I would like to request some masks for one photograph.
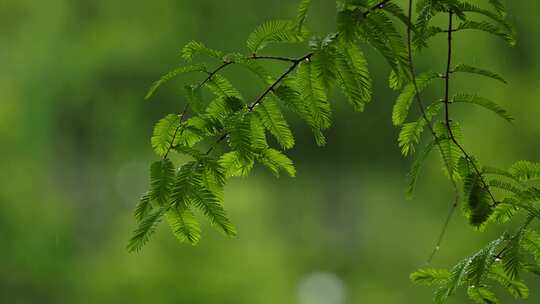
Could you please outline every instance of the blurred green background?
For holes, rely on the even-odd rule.
[[[298,145],[287,154],[296,162],[299,177],[275,179],[266,171],[258,169],[252,177],[232,180],[226,190],[227,210],[240,231],[237,239],[229,240],[206,225],[203,239],[198,247],[178,243],[164,226],[139,254],[128,254],[125,247],[135,223],[131,214],[139,196],[147,188],[149,163],[154,159],[149,142],[153,124],[165,114],[178,111],[185,101],[179,92],[187,80],[194,81],[201,77],[180,78],[164,87],[150,103],[142,99],[152,81],[181,62],[178,54],[181,46],[193,38],[224,51],[244,51],[244,42],[251,29],[266,20],[293,17],[297,1],[199,0],[163,0],[141,1],[115,0],[1,0],[0,13],[0,303],[289,303],[312,304],[376,303],[431,303],[431,289],[412,286],[407,274],[423,265],[435,242],[450,203],[451,192],[435,156],[424,170],[415,200],[404,200],[405,177],[410,161],[401,158],[396,141],[398,131],[390,123],[391,108],[396,94],[387,88],[388,67],[376,53],[366,48],[375,85],[375,97],[364,113],[353,113],[341,96],[335,96],[335,121],[326,148],[317,148],[306,127],[292,117]],[[466,75],[452,84],[466,92],[478,92],[503,104],[518,120],[511,126],[495,116],[472,107],[461,107],[454,116],[463,122],[467,147],[485,163],[506,167],[519,158],[539,161],[540,105],[540,26],[538,1],[509,1],[509,16],[519,31],[519,45],[508,49],[502,42],[477,33],[458,34],[454,61],[487,67],[506,76],[508,86]],[[501,229],[480,233],[467,226],[461,215],[452,220],[450,229],[434,264],[446,267],[478,249]],[[315,1],[309,23],[316,35],[335,30],[335,1]],[[444,39],[434,39],[434,49],[419,56],[419,70],[444,68]],[[255,96],[260,85],[245,79],[243,70],[234,68],[224,73],[243,89],[247,97]],[[531,291],[530,303],[540,303],[540,279],[527,277]],[[456,296],[450,303],[466,303],[463,296]],[[440,94],[436,87],[428,96],[439,98]],[[288,54],[299,55],[304,51],[292,48]]]

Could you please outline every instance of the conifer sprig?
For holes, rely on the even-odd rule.
[[[332,124],[332,106],[328,97],[332,89],[338,89],[357,112],[363,111],[371,100],[372,87],[367,60],[360,45],[373,47],[390,65],[389,87],[395,90],[402,90],[395,103],[392,114],[392,122],[401,128],[398,139],[398,146],[405,157],[417,153],[408,176],[407,196],[411,197],[423,165],[434,150],[441,156],[443,172],[447,175],[454,193],[451,205],[428,261],[429,267],[439,250],[457,208],[461,204],[465,216],[474,228],[483,230],[494,224],[506,225],[520,215],[527,215],[527,221],[513,232],[506,233],[448,269],[424,268],[412,274],[411,279],[419,284],[436,286],[435,301],[442,302],[463,288],[472,301],[479,303],[498,303],[497,295],[491,289],[493,284],[500,284],[515,298],[526,298],[530,291],[521,279],[523,272],[540,273],[540,235],[531,224],[540,217],[540,189],[531,182],[540,179],[540,164],[527,161],[518,161],[508,169],[483,166],[463,144],[463,131],[450,108],[457,103],[478,105],[510,122],[514,118],[498,104],[475,93],[452,93],[451,80],[462,72],[490,78],[506,84],[505,78],[495,72],[463,63],[453,66],[453,40],[461,31],[470,30],[491,34],[514,46],[516,42],[514,29],[506,20],[506,9],[501,0],[491,0],[483,5],[466,0],[420,0],[416,1],[417,15],[413,20],[414,0],[409,0],[407,9],[389,0],[337,0],[337,31],[320,37],[309,37],[306,24],[312,0],[301,0],[294,20],[268,21],[256,28],[247,38],[248,55],[222,52],[211,48],[200,42],[191,41],[180,52],[187,64],[171,71],[153,83],[146,97],[151,97],[158,88],[180,75],[188,73],[205,73],[202,81],[185,87],[186,103],[180,114],[168,114],[156,124],[151,140],[152,147],[160,159],[151,165],[150,188],[135,209],[135,218],[138,224],[128,246],[129,251],[138,251],[146,244],[164,216],[178,241],[194,244],[200,241],[201,228],[195,214],[198,210],[216,229],[233,238],[237,233],[224,207],[224,188],[228,179],[235,176],[248,176],[257,163],[264,166],[275,176],[296,174],[293,162],[283,153],[295,145],[294,135],[282,111],[291,110],[309,126],[318,145],[326,144],[325,132]],[[414,54],[430,50],[431,38],[443,34],[447,36],[446,68],[442,73],[429,71],[418,74],[414,62]],[[264,82],[261,91],[251,102],[222,73],[232,65],[245,68]],[[264,53],[267,46],[278,43],[299,44],[306,46],[306,54],[298,57],[278,56]],[[430,104],[424,102],[432,84],[440,79],[444,81],[443,97]],[[284,71],[275,75],[266,70],[261,61],[288,65]],[[170,159],[171,152],[186,155],[190,159],[176,165]],[[440,27],[434,20],[440,15],[448,17],[448,27]],[[420,115],[408,122],[414,104]],[[425,129],[429,131],[429,140],[425,143]],[[278,147],[272,147],[269,137],[273,138]],[[401,35],[401,27],[405,27],[405,35]],[[216,66],[211,71],[206,66]]]

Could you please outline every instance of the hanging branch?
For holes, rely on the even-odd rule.
[[[138,226],[129,243],[129,251],[138,251],[150,238],[165,215],[172,232],[180,241],[195,244],[199,241],[201,229],[193,212],[200,212],[219,230],[228,236],[235,237],[236,231],[224,208],[223,194],[226,181],[232,176],[248,176],[257,161],[278,177],[283,172],[293,177],[296,173],[293,162],[283,153],[294,146],[294,137],[280,106],[281,101],[311,128],[317,145],[325,145],[326,139],[324,133],[331,125],[331,105],[327,97],[333,88],[338,89],[356,111],[363,111],[370,101],[373,93],[367,62],[359,45],[367,44],[379,52],[391,68],[390,87],[399,90],[405,82],[393,108],[392,123],[401,127],[398,144],[404,157],[414,153],[427,127],[431,140],[416,157],[409,174],[409,194],[413,192],[422,165],[435,147],[440,153],[454,193],[453,200],[427,264],[431,264],[442,243],[460,201],[459,186],[463,188],[463,210],[470,224],[477,229],[495,223],[506,224],[518,214],[527,214],[528,220],[514,233],[506,233],[449,269],[422,269],[410,275],[414,282],[437,286],[436,301],[443,302],[461,287],[465,287],[470,298],[479,303],[498,303],[486,280],[491,279],[500,283],[516,297],[526,298],[529,290],[519,277],[522,272],[534,272],[540,269],[540,233],[530,224],[540,213],[534,202],[540,201],[540,189],[527,182],[540,179],[540,163],[518,161],[508,169],[480,167],[473,156],[460,143],[460,134],[454,130],[449,104],[466,103],[480,106],[509,121],[511,117],[504,109],[492,101],[474,94],[459,93],[450,98],[450,77],[463,72],[505,81],[501,76],[488,70],[463,64],[457,65],[452,69],[453,35],[464,30],[477,30],[502,38],[511,44],[515,44],[514,31],[505,19],[505,9],[500,0],[489,0],[489,10],[469,1],[423,1],[418,4],[418,19],[413,23],[413,1],[409,0],[407,11],[391,1],[348,1],[338,6],[337,32],[306,40],[305,22],[311,1],[301,0],[296,19],[288,21],[269,21],[256,28],[249,36],[246,43],[250,55],[228,54],[206,47],[203,43],[192,41],[181,52],[187,64],[170,72],[154,83],[146,96],[151,96],[158,87],[180,74],[201,71],[208,75],[200,82],[188,87],[189,101],[181,113],[167,115],[156,124],[151,141],[154,151],[161,158],[150,166],[150,190],[142,198],[135,211]],[[447,54],[446,69],[443,74],[431,72],[417,74],[412,51],[429,47],[429,39],[440,34],[447,34]],[[266,85],[251,103],[245,103],[241,93],[220,73],[234,64],[240,64],[265,81]],[[272,43],[305,44],[310,51],[299,57],[261,55],[264,48]],[[428,106],[424,104],[422,91],[438,78],[444,79],[444,98]],[[288,64],[287,68],[275,77],[255,62],[260,60]],[[195,57],[209,57],[222,61],[209,72],[204,65],[191,63]],[[171,151],[187,155],[191,160],[177,166],[169,158]],[[441,28],[432,20],[439,14],[448,15],[448,28]],[[405,123],[414,102],[420,115],[414,121]],[[406,27],[406,44],[394,20],[400,20]],[[216,147],[227,139],[228,152],[218,153]],[[207,90],[214,98],[206,102],[201,90]],[[272,136],[279,147],[271,147],[267,136]],[[214,142],[206,149],[199,145],[209,140]],[[486,20],[476,21],[470,16],[483,16]],[[497,199],[491,189],[505,190],[496,193],[501,199]],[[191,107],[194,113],[187,117]]]
[[[440,144],[440,140],[433,128],[431,121],[428,117],[421,98],[421,94],[418,87],[412,49],[412,34],[413,26],[412,15],[413,1],[409,0],[408,5],[408,11],[407,18],[408,22],[406,30],[407,34],[407,42],[408,58],[411,77],[411,81],[414,87],[415,95],[415,99],[418,107],[425,122],[442,157],[448,172],[452,171],[448,160],[444,153]],[[453,175],[451,173],[449,176],[452,187],[454,191],[454,198],[444,222],[440,233],[439,234],[434,247],[427,260],[426,264],[431,264],[436,254],[439,250],[451,220],[459,203],[459,190]]]

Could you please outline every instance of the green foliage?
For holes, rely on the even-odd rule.
[[[478,68],[471,66],[463,64],[459,64],[454,68],[453,72],[461,72],[475,74],[480,75],[494,79],[504,83],[506,83],[506,81],[499,75],[495,73],[485,69]]]
[[[295,25],[298,32],[301,33],[304,23],[307,17],[310,6],[311,6],[312,0],[301,0],[297,11],[298,11],[296,19],[296,23]]]
[[[416,145],[421,141],[421,137],[425,129],[426,125],[432,121],[433,117],[437,115],[441,111],[442,107],[442,103],[436,103],[429,106],[425,111],[425,117],[421,116],[417,121],[403,124],[399,134],[398,140],[398,144],[401,149],[402,154],[406,156],[410,153],[414,153]]]
[[[533,180],[540,179],[540,163],[534,163],[527,161],[519,161],[513,164],[509,170],[510,174],[511,174],[518,179],[522,181],[528,181]]]
[[[451,296],[458,287],[465,283],[467,272],[469,267],[471,263],[471,259],[467,258],[456,265],[449,271],[449,275],[447,280],[438,288],[435,294],[435,298],[436,302],[443,302],[450,296]]]
[[[181,52],[182,58],[188,62],[191,62],[195,56],[202,56],[202,55],[210,57],[217,59],[221,59],[224,54],[220,51],[209,48],[201,42],[195,41],[191,41],[184,46]]]
[[[248,176],[252,169],[254,165],[254,161],[250,159],[245,159],[240,157],[239,151],[233,151],[224,154],[221,156],[220,161],[221,166],[225,169],[226,176],[230,177],[235,176]]]
[[[366,60],[360,49],[353,44],[340,43],[336,56],[336,72],[339,83],[342,89],[357,112],[358,111],[363,111],[365,106],[371,99],[371,95],[372,87]]]
[[[169,114],[158,122],[154,128],[153,134],[151,139],[151,143],[154,150],[158,156],[162,156],[166,155],[169,150],[174,143],[176,138],[176,136],[181,127],[181,116],[173,114]]]
[[[150,173],[151,171],[150,186],[150,193],[149,191],[150,200],[154,201],[160,206],[165,206],[168,202],[170,194],[174,179],[174,164],[168,159],[164,159],[154,162],[151,166]]]
[[[149,241],[150,237],[155,231],[165,212],[165,208],[160,208],[154,210],[146,216],[140,221],[138,226],[134,232],[128,244],[127,249],[131,252],[138,251]]]
[[[297,85],[300,92],[300,96],[309,112],[311,125],[314,130],[316,140],[318,145],[324,145],[326,140],[322,132],[330,127],[331,121],[331,114],[330,105],[327,99],[327,95],[322,78],[322,73],[319,67],[309,60],[299,64],[297,78]]]
[[[465,210],[469,220],[470,224],[477,227],[486,222],[493,211],[488,191],[482,181],[482,177],[474,172],[464,178],[464,192],[466,199]]]
[[[291,149],[294,145],[294,138],[292,133],[287,122],[284,117],[275,99],[270,98],[255,108],[255,112],[266,129],[275,137],[277,141],[283,149]]]
[[[429,72],[420,75],[416,77],[416,88],[412,82],[406,85],[401,93],[398,97],[393,108],[392,116],[392,120],[393,124],[397,126],[402,124],[406,119],[409,113],[410,108],[416,95],[429,86],[438,76],[438,73]],[[415,91],[417,86],[418,90],[418,93]]]
[[[162,76],[160,79],[154,82],[146,94],[145,99],[151,98],[157,89],[162,85],[173,79],[179,75],[191,72],[202,72],[206,70],[206,68],[204,65],[197,64],[193,65],[190,65],[179,67]]]
[[[443,165],[443,169],[450,178],[457,180],[462,179],[458,167],[463,155],[462,150],[455,144],[463,139],[460,126],[457,122],[452,122],[448,123],[441,121],[433,125],[434,131],[438,140],[438,147],[440,152],[441,162]]]
[[[301,22],[295,23],[289,21],[279,20],[267,21],[255,29],[249,36],[247,40],[247,47],[251,52],[256,53],[263,49],[270,43],[297,43],[302,42],[307,34],[304,30],[298,30],[298,24],[303,24],[304,17]]]
[[[497,282],[505,288],[514,298],[519,299],[524,299],[528,298],[529,294],[529,290],[527,286],[521,281],[515,280],[510,279],[506,273],[501,269],[503,268],[499,266],[497,266],[492,268],[491,272],[489,274],[489,278]]]
[[[414,159],[408,176],[407,197],[411,197],[423,165],[433,151],[442,158],[442,167],[456,193],[450,217],[461,197],[464,213],[472,227],[482,230],[492,224],[508,224],[520,215],[525,215],[528,219],[512,236],[506,233],[449,269],[425,268],[410,274],[414,283],[436,287],[435,300],[441,304],[463,287],[471,300],[477,303],[500,303],[490,284],[499,284],[516,298],[527,298],[529,290],[520,277],[523,272],[540,273],[540,235],[530,225],[540,214],[535,202],[540,201],[540,189],[529,182],[540,179],[540,164],[526,161],[518,161],[507,170],[480,165],[473,154],[463,145],[463,133],[452,109],[458,103],[478,105],[510,122],[514,119],[499,105],[476,94],[453,93],[451,81],[462,73],[478,75],[506,83],[503,77],[489,70],[464,64],[454,65],[452,55],[454,36],[464,30],[478,30],[503,39],[512,45],[516,42],[514,29],[505,19],[506,13],[501,1],[492,0],[482,5],[470,1],[450,0],[420,0],[416,2],[417,17],[414,21],[407,11],[394,1],[350,0],[337,1],[337,32],[307,39],[306,19],[312,0],[301,0],[296,16],[292,21],[268,21],[256,28],[249,36],[246,43],[250,54],[232,53],[228,54],[208,48],[201,42],[190,41],[182,50],[182,58],[189,63],[167,74],[153,84],[146,97],[151,97],[158,87],[180,74],[190,72],[206,72],[206,78],[197,84],[185,86],[186,108],[181,114],[169,114],[156,123],[151,140],[154,151],[160,159],[151,165],[150,189],[141,199],[134,212],[138,225],[128,245],[129,251],[137,251],[147,242],[164,215],[173,233],[180,241],[195,244],[201,239],[201,229],[194,213],[198,211],[226,236],[236,236],[236,230],[224,209],[224,188],[229,177],[248,176],[259,163],[277,177],[285,173],[292,177],[296,172],[293,162],[282,152],[294,147],[295,140],[283,110],[291,110],[311,128],[318,146],[326,143],[324,132],[332,126],[332,105],[329,98],[334,88],[340,90],[355,111],[363,111],[372,98],[373,89],[363,46],[373,47],[390,66],[389,84],[392,89],[402,89],[392,109],[392,124],[400,127],[398,145],[404,157],[415,153],[418,146],[424,146]],[[443,73],[425,72],[415,75],[414,54],[430,46],[431,38],[442,34],[447,35],[446,69]],[[235,86],[220,73],[230,65],[241,65],[262,80],[263,88],[254,100],[246,100]],[[295,43],[304,45],[306,53],[299,57],[265,56],[258,54],[271,43]],[[274,74],[258,63],[259,59],[288,65],[282,73]],[[442,80],[444,91],[429,97],[432,103],[425,108],[424,97],[432,92],[427,90],[437,80]],[[207,70],[206,65],[190,63],[196,58],[219,60],[214,70]],[[190,159],[177,164],[168,159],[170,153],[180,153]],[[439,245],[450,220],[449,216],[439,240]],[[440,21],[447,19],[448,27],[441,26]]]
[[[289,176],[294,177],[296,174],[296,170],[294,166],[292,161],[286,156],[278,150],[270,148],[263,151],[259,156],[259,161],[266,167],[277,177],[279,177],[281,171],[285,171]]]
[[[472,286],[467,289],[467,292],[470,299],[477,303],[482,304],[493,304],[500,303],[495,294],[485,286]]]
[[[512,34],[502,31],[495,25],[486,21],[472,21],[468,20],[461,23],[457,28],[457,30],[476,30],[485,32],[499,37],[506,41],[509,45],[514,46],[516,43],[516,39]]]
[[[441,269],[427,268],[425,269],[420,269],[410,275],[410,278],[414,283],[419,284],[431,286],[432,285],[439,285],[443,284],[447,282],[450,276],[450,272],[446,269]]]
[[[147,192],[142,195],[138,204],[135,210],[134,215],[137,221],[141,222],[152,209],[151,200],[148,192]]]
[[[219,74],[215,74],[210,81],[206,82],[206,86],[216,97],[221,98],[226,98],[230,97],[231,98],[242,99],[240,92],[223,76]]]
[[[475,104],[483,107],[493,112],[498,115],[502,118],[509,122],[513,122],[513,117],[508,114],[505,110],[496,103],[492,101],[485,98],[480,97],[476,95],[464,94],[458,94],[452,98],[452,102],[462,103],[466,103]]]
[[[200,239],[200,235],[201,231],[199,225],[193,213],[185,206],[181,207],[183,208],[177,207],[173,208],[166,213],[166,217],[172,232],[179,241],[184,242],[188,242],[194,245],[197,244]]]

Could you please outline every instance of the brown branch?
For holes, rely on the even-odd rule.
[[[472,158],[464,148],[457,140],[452,131],[449,107],[450,101],[449,97],[450,85],[450,78],[452,71],[451,65],[452,61],[452,49],[453,17],[454,13],[450,10],[448,13],[449,21],[448,19],[447,41],[448,39],[447,50],[447,62],[446,71],[444,76],[445,84],[445,93],[444,97],[445,111],[445,122],[449,137],[449,138],[458,148],[466,159],[472,166],[475,172],[479,177],[484,189],[489,195],[493,203],[492,206],[496,206],[498,203],[484,179],[482,174],[475,162]]]
[[[305,60],[309,60],[315,53],[308,53],[308,54],[296,59],[292,59],[292,65],[276,80],[261,93],[257,98],[247,109],[248,113],[252,112],[257,105],[263,102],[264,98],[271,92],[275,89],[275,87],[281,83],[288,75],[294,71],[301,62]],[[213,151],[214,148],[220,143],[228,137],[228,133],[224,133],[218,138],[214,144],[210,147],[206,153],[207,154]]]
[[[203,80],[197,87],[197,89],[202,87],[202,86],[208,82],[220,71],[230,65],[236,62],[232,61],[224,61],[221,65],[216,68],[211,72],[208,73],[208,77]]]
[[[440,140],[435,132],[430,120],[428,118],[421,97],[416,78],[416,74],[412,51],[412,13],[413,1],[409,0],[408,5],[408,14],[407,37],[408,58],[411,77],[411,80],[414,86],[416,103],[427,126],[434,139],[443,159],[448,172],[451,172],[449,161],[445,155],[440,144]],[[446,218],[444,222],[440,233],[438,237],[434,248],[427,260],[427,264],[431,263],[436,254],[439,250],[453,215],[459,203],[459,190],[454,178],[450,173],[450,179],[454,193],[454,201],[451,205]]]

